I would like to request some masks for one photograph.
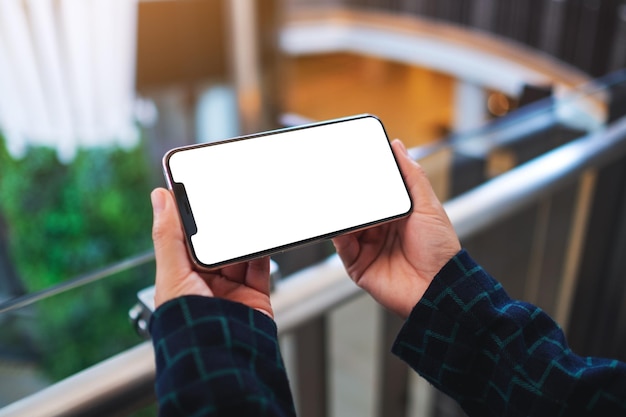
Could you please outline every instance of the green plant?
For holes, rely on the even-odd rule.
[[[18,269],[29,291],[42,289],[115,260],[134,254],[149,247],[150,209],[148,194],[150,189],[149,170],[141,147],[129,151],[113,148],[81,150],[71,164],[65,165],[59,162],[54,151],[47,148],[31,148],[23,159],[13,160],[2,147],[0,158],[0,207],[9,225],[10,246]]]
[[[144,251],[150,247],[151,215],[149,197],[152,182],[150,169],[142,145],[130,150],[115,148],[99,148],[80,150],[72,164],[61,164],[52,149],[37,147],[30,148],[24,158],[14,160],[0,142],[0,210],[6,222],[10,251],[15,267],[29,292],[40,290]],[[36,304],[31,332],[40,345],[39,353],[45,372],[54,379],[64,377],[138,342],[127,320],[127,312],[135,300],[135,292],[152,281],[153,265],[131,270]]]

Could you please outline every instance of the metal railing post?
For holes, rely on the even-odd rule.
[[[383,347],[380,351],[380,357],[376,359],[381,365],[381,374],[377,384],[377,390],[379,397],[377,415],[381,417],[406,417],[408,406],[408,393],[409,367],[399,359],[390,354],[391,347],[404,322],[395,314],[383,309],[383,315],[381,341]]]
[[[327,344],[327,316],[321,315],[300,326],[293,332],[295,337],[295,348],[297,384],[298,394],[298,409],[300,417],[324,417],[328,415],[328,374],[327,369],[328,365]]]

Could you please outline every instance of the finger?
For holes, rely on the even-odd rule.
[[[269,292],[269,257],[262,257],[264,258],[255,259],[246,262],[242,262],[226,266],[217,271],[217,275],[220,275],[230,281],[246,285],[258,290],[264,290],[267,286],[267,292]]]
[[[255,259],[248,262],[247,269],[246,281],[249,286],[266,294],[269,294],[270,288],[270,257],[262,257],[264,258]]]
[[[395,139],[392,143],[392,148],[397,159],[403,176],[406,182],[412,197],[415,209],[426,202],[439,204],[439,200],[436,196],[429,179],[426,173],[420,165],[410,157],[406,148],[401,140]]]
[[[186,274],[190,269],[189,262],[182,229],[171,193],[166,190],[161,188],[157,188],[151,194],[151,199],[153,207],[153,225],[152,234],[157,265],[157,285],[161,279],[172,278]]]
[[[397,159],[404,178],[410,191],[413,202],[413,211],[416,213],[424,213],[437,216],[445,224],[452,225],[440,201],[434,191],[426,173],[420,165],[411,158],[405,146],[399,139],[395,139],[392,143],[392,147]]]
[[[346,268],[353,264],[359,255],[360,249],[359,241],[355,233],[338,236],[332,239],[333,244],[343,263]]]
[[[254,259],[248,262],[247,270],[247,276],[254,279],[263,278],[269,277],[270,267],[270,258],[266,256],[258,259]]]
[[[247,262],[241,262],[229,265],[223,267],[213,272],[217,275],[220,275],[229,280],[238,283],[243,284],[245,280],[245,276],[247,269]]]

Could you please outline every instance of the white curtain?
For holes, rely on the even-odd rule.
[[[30,144],[56,148],[61,161],[71,161],[79,147],[87,147],[117,145],[130,147],[137,143],[138,133],[133,119],[137,6],[137,0],[0,0],[0,130],[5,138],[10,153],[16,157],[22,156]]]

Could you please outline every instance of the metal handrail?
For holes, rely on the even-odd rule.
[[[607,130],[583,137],[535,159],[476,188],[444,204],[446,210],[460,238],[465,239],[550,193],[566,182],[572,181],[587,169],[611,163],[626,154],[626,117],[617,121]],[[149,342],[145,342],[113,357],[0,410],[0,417],[19,416],[78,416],[90,411],[91,415],[99,415],[93,411],[104,409],[113,402],[119,407],[132,400],[127,393],[144,392],[152,389],[154,374],[154,356]],[[288,332],[304,322],[319,315],[361,293],[360,289],[349,280],[336,253],[324,261],[294,274],[279,282],[271,297],[280,334]]]
[[[78,288],[111,276],[142,265],[154,261],[154,250],[149,250],[142,253],[107,266],[93,272],[87,273],[41,290],[10,299],[0,303],[0,314],[5,313],[25,307],[46,298],[63,293],[72,289]]]

